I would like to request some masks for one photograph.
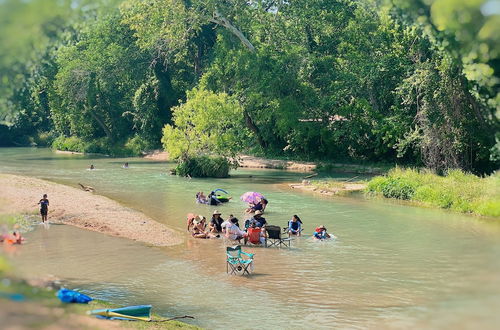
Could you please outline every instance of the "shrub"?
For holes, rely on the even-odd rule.
[[[74,136],[70,137],[60,136],[54,140],[52,144],[52,148],[59,150],[65,151],[84,152],[85,152],[85,143],[79,138]]]
[[[59,136],[52,144],[52,148],[58,150],[78,152],[88,153],[103,154],[117,157],[132,156],[136,156],[141,155],[142,147],[141,141],[137,138],[130,139],[125,145],[118,143],[112,143],[106,138],[100,138],[89,141],[85,141],[77,137],[73,136],[69,137]]]
[[[149,142],[139,136],[136,135],[128,140],[125,144],[125,148],[129,151],[129,153],[136,156],[140,156],[145,151],[150,150],[152,146],[151,146]]]
[[[197,156],[199,157],[192,157],[180,162],[176,168],[175,173],[180,176],[203,177],[209,177],[224,178],[229,176],[229,171],[231,167],[231,163],[225,158],[221,157]]]

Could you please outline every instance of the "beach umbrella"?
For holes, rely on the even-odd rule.
[[[260,200],[264,198],[264,197],[261,193],[255,192],[246,192],[239,198],[243,201],[249,203],[255,204],[259,202]]]

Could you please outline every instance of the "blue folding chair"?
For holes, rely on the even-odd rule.
[[[228,274],[233,275],[241,274],[242,275],[246,274],[250,275],[249,269],[251,270],[253,266],[253,258],[254,254],[247,253],[242,251],[241,246],[237,245],[239,246],[227,247],[226,254],[227,258],[226,261],[226,270]]]

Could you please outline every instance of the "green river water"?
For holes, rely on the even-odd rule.
[[[40,226],[28,235],[28,243],[18,249],[13,262],[19,272],[32,276],[52,274],[63,279],[70,287],[120,305],[151,303],[156,312],[165,316],[192,315],[197,318],[190,323],[212,329],[301,329],[305,328],[378,329],[498,329],[500,322],[500,223],[491,219],[481,219],[440,210],[401,205],[390,201],[367,199],[363,197],[337,198],[316,196],[291,190],[283,183],[300,181],[301,173],[270,170],[236,170],[229,179],[186,179],[168,175],[169,164],[138,159],[118,159],[53,153],[48,149],[0,149],[0,172],[33,176],[73,186],[80,182],[96,188],[96,192],[142,212],[182,233],[186,239],[182,245],[166,248],[151,248],[135,242],[61,225]],[[221,240],[195,240],[185,234],[185,216],[189,211],[209,216],[215,208],[194,203],[195,191],[208,191],[220,187],[230,192],[235,200],[218,208],[226,218],[231,212],[242,220],[245,204],[237,199],[245,191],[260,191],[271,201],[265,214],[269,223],[285,226],[292,214],[299,214],[304,221],[305,235],[293,241],[290,249],[245,248],[255,254],[255,274],[250,277],[226,276],[225,246]],[[315,242],[310,238],[314,228],[321,223],[339,238],[328,242]],[[120,168],[126,160],[131,164],[129,169]],[[92,163],[97,167],[94,171],[85,170]],[[56,207],[57,201],[51,199],[51,208]],[[352,176],[344,174],[337,177],[346,178]]]

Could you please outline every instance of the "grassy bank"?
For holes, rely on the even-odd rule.
[[[406,169],[396,168],[391,170],[385,176],[378,176],[369,181],[366,191],[369,194],[380,195],[385,197],[418,202],[424,205],[446,209],[464,213],[470,213],[485,216],[500,217],[500,173],[483,178],[457,170],[450,171],[444,176],[439,176],[427,170]]]

